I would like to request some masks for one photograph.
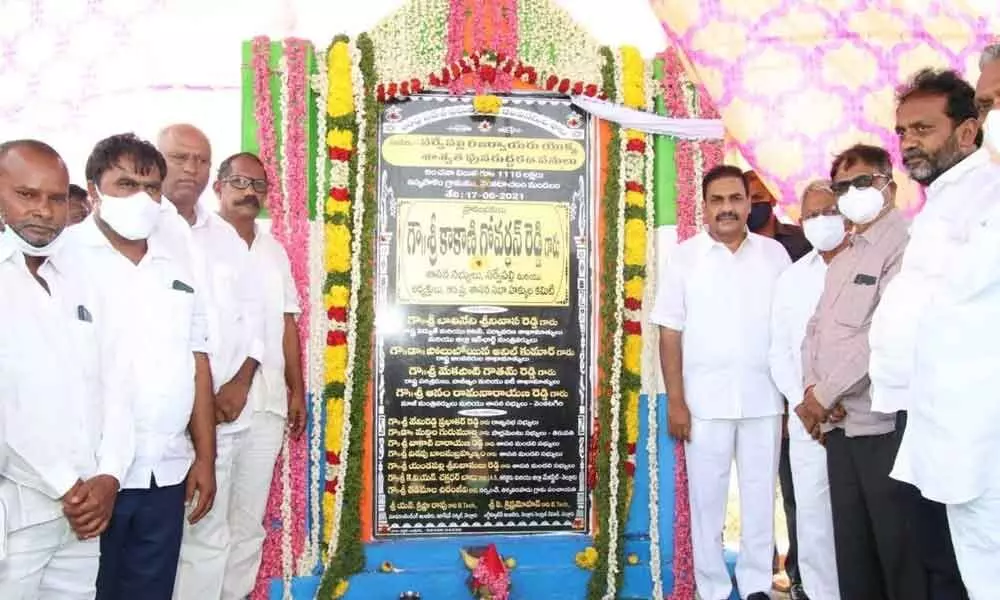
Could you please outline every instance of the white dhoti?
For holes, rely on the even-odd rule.
[[[742,596],[757,592],[769,592],[772,584],[772,563],[774,547],[773,527],[776,483],[780,446],[781,416],[725,420],[703,420],[692,418],[691,439],[685,447],[691,510],[691,534],[696,586],[700,597],[705,600],[722,600],[731,596],[732,584],[724,559],[722,538],[732,463],[735,457],[738,478],[741,521],[740,550],[736,568],[736,581]]]
[[[947,504],[947,512],[951,535],[961,576],[971,600],[994,600],[1000,593],[1000,523],[1000,481],[996,481],[982,496],[964,504]]]
[[[225,569],[230,550],[231,538],[227,515],[233,495],[232,476],[236,455],[248,432],[248,430],[218,436],[215,474],[216,478],[216,495],[212,509],[193,526],[185,519],[179,562],[173,596],[174,600],[221,598]]]
[[[229,507],[230,546],[221,600],[240,600],[250,594],[253,588],[261,561],[263,544],[267,530],[263,522],[276,460],[283,442],[285,429],[285,418],[269,412],[255,412],[248,435],[236,457],[232,479],[233,495]]]
[[[840,600],[840,595],[835,551],[832,514],[825,448],[808,435],[797,415],[793,414],[789,417],[790,459],[795,492],[798,545],[798,561],[801,583],[810,600]]]
[[[100,547],[98,538],[82,541],[77,539],[66,519],[61,518],[7,532],[6,560],[0,561],[0,597],[4,600],[93,600],[96,593],[96,581],[99,565]]]

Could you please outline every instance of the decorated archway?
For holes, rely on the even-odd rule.
[[[655,284],[656,239],[689,234],[699,220],[699,174],[722,159],[721,141],[683,141],[592,118],[576,105],[575,97],[603,99],[618,106],[679,117],[715,116],[672,54],[646,61],[635,49],[602,46],[547,0],[413,0],[368,32],[352,38],[341,35],[320,51],[303,40],[258,38],[244,44],[244,150],[259,152],[273,185],[266,203],[274,234],[287,248],[303,304],[311,308],[299,322],[307,356],[310,418],[308,439],[284,452],[277,468],[268,515],[269,535],[255,597],[392,598],[409,589],[428,597],[463,597],[466,579],[507,581],[513,598],[575,598],[692,596],[684,472],[675,470],[674,447],[659,431],[665,422],[653,332],[645,324]],[[408,535],[406,527],[419,527],[387,507],[397,500],[385,472],[400,466],[389,460],[394,441],[381,419],[427,418],[428,413],[393,413],[404,402],[386,403],[384,389],[401,396],[399,383],[386,382],[386,320],[399,273],[386,265],[402,262],[394,247],[406,181],[386,181],[419,163],[438,178],[471,176],[478,191],[487,180],[536,179],[539,189],[562,185],[556,171],[579,172],[581,184],[569,199],[540,193],[478,197],[445,195],[433,201],[478,210],[490,198],[505,210],[526,211],[532,202],[568,217],[573,298],[563,305],[581,321],[572,345],[580,357],[580,382],[547,382],[553,390],[568,388],[567,403],[576,402],[581,425],[572,435],[578,472],[565,477],[580,493],[568,505],[566,527],[509,516],[477,528],[458,521],[426,530],[433,535]],[[489,147],[518,155],[494,164],[482,153],[478,175],[441,174],[442,138],[486,134]],[[421,159],[400,164],[386,149],[396,144],[420,144]],[[507,314],[528,314],[530,303],[494,300]],[[539,313],[564,331],[556,299]],[[422,140],[402,139],[401,123],[411,123]],[[560,140],[530,158],[527,146]],[[509,465],[498,459],[491,474],[497,481]],[[420,123],[441,123],[434,141]],[[482,251],[470,254],[473,264],[493,256]],[[527,170],[510,166],[529,158],[536,166]],[[521,274],[544,268],[540,257]],[[410,189],[413,202],[432,200]],[[540,415],[533,427],[542,427],[551,416]],[[536,506],[557,500],[535,497]]]

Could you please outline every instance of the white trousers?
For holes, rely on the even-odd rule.
[[[267,531],[263,523],[276,460],[280,451],[285,435],[285,419],[272,413],[260,412],[254,414],[249,433],[236,457],[232,479],[233,496],[229,504],[228,519],[230,534],[230,549],[226,566],[221,598],[225,600],[240,600],[249,595],[254,586],[261,561],[263,544]]]
[[[7,533],[7,558],[0,562],[0,600],[93,600],[96,593],[96,581],[99,565],[100,547],[98,538],[79,542],[65,517]]]
[[[692,418],[690,440],[686,446],[686,462],[688,475],[693,558],[697,591],[702,600],[722,600],[730,597],[732,584],[724,559],[722,533],[724,527],[731,466],[735,457],[739,489],[741,525],[739,558],[736,567],[736,579],[741,595],[745,597],[756,592],[769,592],[772,584],[772,563],[774,547],[774,515],[776,484],[780,448],[781,416],[726,420],[703,420]]]
[[[1000,482],[997,482],[982,496],[970,502],[956,505],[946,505],[951,535],[961,576],[971,600],[995,600],[1000,592]]]
[[[790,441],[790,461],[794,486],[798,543],[798,563],[801,581],[805,592],[811,600],[840,600],[840,595],[835,551],[829,481],[827,473],[826,450],[821,444],[809,437],[797,416],[793,414],[789,419]]]

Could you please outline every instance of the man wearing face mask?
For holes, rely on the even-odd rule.
[[[164,181],[166,198],[176,206],[183,227],[188,228],[194,252],[202,258],[208,290],[210,354],[215,395],[217,430],[215,473],[217,490],[214,509],[206,518],[185,528],[174,595],[176,599],[221,597],[232,537],[229,519],[241,494],[234,476],[237,457],[252,446],[249,437],[253,410],[248,406],[250,391],[265,353],[264,338],[263,289],[251,263],[250,252],[231,225],[198,201],[207,180],[208,158],[211,152],[207,137],[191,125],[173,125],[159,136],[160,149],[168,159],[167,177]]]
[[[300,311],[298,297],[288,257],[283,247],[256,222],[269,188],[266,172],[258,157],[250,153],[240,153],[226,159],[219,165],[218,178],[213,187],[220,201],[220,214],[237,232],[244,250],[248,248],[255,275],[262,283],[264,298],[265,345],[264,360],[250,390],[250,399],[245,410],[250,420],[248,435],[235,458],[232,480],[233,493],[228,516],[230,543],[221,600],[240,600],[253,590],[266,531],[263,522],[274,466],[284,438],[286,423],[290,437],[299,437],[305,429],[305,395],[298,329],[296,318]]]
[[[771,342],[769,360],[772,377],[781,393],[790,400],[793,412],[804,398],[801,349],[808,322],[814,312],[823,289],[827,266],[846,245],[847,223],[836,207],[836,198],[828,181],[816,181],[809,184],[803,194],[801,213],[804,234],[815,249],[804,256],[783,272],[777,281],[771,317]],[[790,466],[795,482],[796,506],[796,520],[806,525],[799,533],[802,543],[799,548],[798,565],[801,581],[801,593],[813,600],[840,600],[838,583],[825,449],[806,431],[798,417],[794,417],[788,422]]]
[[[868,372],[869,354],[868,334],[872,315],[887,285],[897,273],[907,240],[907,224],[894,205],[895,190],[890,155],[882,148],[857,144],[838,155],[831,166],[832,188],[837,195],[839,212],[856,225],[849,244],[828,267],[823,292],[808,326],[803,348],[804,400],[796,410],[805,429],[818,440],[826,430],[827,463],[840,591],[844,598],[899,600],[924,600],[927,596],[925,577],[909,534],[903,508],[912,489],[888,477],[899,443],[894,415],[872,411]],[[838,405],[846,416],[835,424],[828,421]]]
[[[789,455],[788,406],[790,400],[785,398],[785,415],[782,422],[782,439],[779,463],[780,493],[788,531],[789,546],[784,562],[785,574],[781,574],[777,551],[775,551],[774,564],[775,577],[774,586],[776,590],[789,592],[793,600],[809,600],[803,592],[798,563],[798,550],[795,491]],[[743,173],[748,182],[751,204],[747,224],[749,231],[776,240],[783,246],[794,263],[811,251],[812,247],[799,227],[780,222],[774,214],[776,200],[754,171]]]
[[[77,267],[75,251],[64,247],[68,208],[68,173],[62,160],[51,147],[34,139],[0,143],[0,233],[0,361],[0,447],[0,492],[0,599],[87,600],[94,598],[99,556],[99,535],[107,528],[118,490],[134,454],[134,434],[131,403],[127,387],[130,355],[93,286]]]
[[[736,461],[739,478],[742,525],[736,579],[741,595],[748,600],[767,600],[772,581],[774,496],[780,439],[782,400],[770,377],[768,365],[770,331],[769,322],[775,280],[791,261],[779,243],[746,230],[746,216],[750,209],[747,185],[740,168],[722,165],[707,172],[702,183],[705,230],[673,249],[650,319],[659,326],[661,364],[667,389],[670,436],[685,443],[692,519],[692,543],[696,585],[703,600],[721,600],[730,596],[733,586],[722,554],[722,532],[732,462]]]
[[[996,349],[1000,280],[1000,164],[990,160],[1000,138],[1000,116],[988,100],[1000,79],[1000,48],[994,46],[982,55],[983,79],[977,93],[953,71],[920,71],[899,96],[896,127],[909,176],[926,186],[927,204],[914,221],[900,276],[886,295],[891,304],[877,313],[873,336],[872,374],[878,401],[905,413],[905,432],[892,477],[916,485],[922,497],[912,511],[926,566],[932,578],[932,598],[965,598],[965,587],[972,600],[995,598],[1000,584],[995,568],[1000,562],[1000,469],[996,465],[1000,448],[994,425],[1000,417],[1000,404],[995,397],[997,365],[1000,361]],[[979,150],[980,119],[985,122],[985,149]]]
[[[94,281],[116,322],[133,335],[141,351],[131,352],[134,384],[128,391],[133,403],[136,438],[135,458],[124,479],[109,526],[101,538],[101,554],[96,596],[97,600],[169,600],[172,594],[183,528],[185,502],[196,499],[190,519],[199,520],[211,509],[214,496],[215,423],[208,352],[207,312],[193,276],[193,259],[183,248],[168,241],[156,230],[160,222],[161,185],[167,168],[164,159],[154,146],[127,133],[100,140],[88,158],[85,173],[96,211],[74,230],[74,251],[78,253],[86,275]]]

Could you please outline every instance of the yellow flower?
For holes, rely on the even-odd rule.
[[[644,74],[645,64],[638,50],[630,46],[623,46],[621,50],[623,93],[624,104],[628,107],[636,109],[641,109],[645,108],[646,99],[644,89]]]
[[[326,430],[326,438],[327,450],[338,453],[342,451],[343,402],[343,398],[331,398],[327,409]]]
[[[626,191],[626,203],[627,205],[641,208],[645,206],[645,194],[635,191]]]
[[[637,391],[630,391],[626,393],[625,415],[626,427],[626,443],[633,444],[637,442],[639,431],[639,395]],[[633,338],[638,336],[629,336]]]
[[[352,86],[350,55],[347,42],[340,41],[334,44],[330,49],[327,56],[328,66],[328,87],[327,112],[332,117],[340,117],[354,112],[354,100]]]
[[[628,335],[625,340],[624,349],[624,368],[628,371],[634,374],[639,374],[641,369],[642,337],[638,335]]]
[[[625,129],[626,140],[638,140],[645,141],[645,134],[643,131],[634,129]]]
[[[348,305],[350,291],[348,287],[338,285],[333,287],[326,293],[326,306],[345,307]]]
[[[626,265],[637,266],[641,266],[645,264],[646,260],[646,226],[642,219],[633,218],[627,220],[625,224],[625,253],[624,260]]]
[[[394,568],[391,562],[387,561],[383,561],[383,562],[380,566],[380,571],[383,573],[390,573],[394,571]]]
[[[595,568],[597,560],[597,552],[591,545],[584,550],[576,553],[574,560],[575,564],[581,569],[592,570]]]
[[[351,233],[345,225],[331,224],[325,225],[325,233],[326,239],[325,246],[325,260],[324,264],[327,271],[346,272],[350,271]]]
[[[344,383],[346,370],[347,358],[347,344],[332,346],[326,346],[324,358],[326,367],[327,383]]]
[[[348,580],[340,580],[336,586],[333,594],[333,598],[342,598],[347,592],[349,585]]]
[[[625,282],[625,297],[638,300],[642,300],[643,298],[645,283],[643,277],[634,277]]]
[[[504,560],[505,566],[506,566],[508,570],[513,570],[516,566],[516,561],[513,557],[509,557]]]
[[[477,114],[490,114],[490,115],[499,113],[502,105],[502,101],[499,97],[492,95],[476,95],[473,100],[473,108]]]
[[[325,203],[325,211],[326,215],[331,216],[338,214],[349,214],[351,210],[351,206],[349,202],[337,200],[327,195]]]
[[[323,531],[323,537],[325,541],[329,541],[331,534],[331,527],[334,521],[335,499],[335,495],[324,491],[322,497]]]
[[[329,147],[338,148],[346,150],[349,150],[353,148],[353,134],[350,130],[337,129],[333,129],[328,132],[326,142]]]
[[[635,553],[630,553],[627,557],[627,561],[629,565],[638,565],[640,561],[639,556]]]

